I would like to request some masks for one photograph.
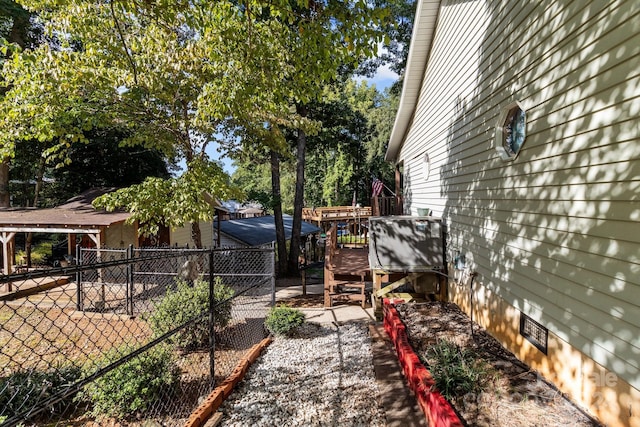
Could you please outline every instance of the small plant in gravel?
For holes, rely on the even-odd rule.
[[[79,395],[77,400],[86,400],[92,404],[92,415],[99,417],[107,417],[126,418],[146,411],[159,402],[171,398],[179,378],[179,371],[174,362],[170,347],[165,345],[158,345],[119,366],[87,385]],[[132,347],[126,345],[107,352],[99,362],[102,367],[112,363],[133,351]],[[93,372],[86,372],[87,376]]]
[[[432,346],[422,358],[424,363],[428,365],[430,371],[434,378],[436,387],[445,398],[450,401],[471,393],[480,393],[489,376],[489,365],[483,361],[471,350],[462,348],[452,342],[445,340],[440,340]]]
[[[277,306],[271,308],[265,320],[265,326],[270,333],[277,336],[287,336],[294,330],[305,322],[305,315],[300,310],[286,306]]]
[[[0,422],[9,417],[14,416],[27,409],[35,407],[54,395],[69,387],[79,380],[82,373],[81,368],[75,365],[69,365],[47,371],[27,370],[22,370],[15,372],[8,376],[0,379],[0,406],[2,414]],[[58,414],[64,411],[72,401],[73,397],[71,396],[56,403],[48,408],[51,414]]]
[[[202,280],[198,280],[192,285],[182,280],[177,280],[175,290],[169,290],[151,314],[146,317],[150,324],[155,336],[160,336],[209,311],[209,282]],[[209,323],[206,315],[172,337],[172,341],[179,347],[187,350],[207,347],[209,343]],[[222,283],[219,277],[214,281],[214,299],[215,303],[214,316],[214,324],[218,329],[227,326],[231,318],[232,303],[230,299],[234,294],[234,290]]]

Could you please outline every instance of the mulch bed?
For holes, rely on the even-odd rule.
[[[524,426],[596,426],[600,425],[568,400],[565,396],[539,374],[520,361],[478,325],[474,324],[472,336],[470,319],[453,303],[432,302],[416,304],[399,304],[397,308],[401,318],[406,326],[410,342],[416,353],[423,359],[429,348],[441,340],[448,340],[463,348],[473,350],[477,356],[488,363],[491,369],[491,375],[487,380],[487,387],[481,392],[463,396],[451,402],[462,422],[469,426],[515,427]]]
[[[323,295],[319,294],[309,294],[305,295],[300,295],[285,299],[282,300],[281,303],[294,308],[322,308],[324,302]]]

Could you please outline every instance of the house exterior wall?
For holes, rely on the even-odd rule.
[[[417,208],[428,208],[448,222],[448,260],[458,251],[466,255],[467,266],[450,285],[450,298],[470,312],[469,272],[480,273],[474,288],[474,317],[518,356],[533,366],[589,411],[608,424],[640,426],[640,130],[640,1],[520,1],[443,0],[417,106],[396,160],[402,165],[405,213],[417,214]],[[495,150],[495,127],[503,108],[515,101],[522,103],[527,115],[527,138],[516,160],[503,161]],[[549,352],[545,356],[518,334],[520,311],[549,329]]]
[[[248,245],[227,235],[223,233],[221,233],[220,242],[220,247],[223,248],[229,248],[248,247]]]

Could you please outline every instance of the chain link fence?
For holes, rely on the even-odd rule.
[[[264,318],[275,301],[274,248],[238,248],[221,250],[143,249],[129,247],[125,249],[79,249],[76,254],[76,265],[0,277],[0,425],[98,425],[118,423],[122,425],[183,425],[200,400],[229,375],[249,348],[265,337]]]

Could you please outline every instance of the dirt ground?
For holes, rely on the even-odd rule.
[[[0,320],[2,324],[0,331],[0,365],[2,369],[0,374],[7,375],[18,369],[39,369],[44,370],[70,362],[84,363],[88,359],[95,357],[125,342],[145,342],[150,336],[151,332],[145,322],[139,319],[116,315],[85,313],[80,313],[70,309],[42,309],[26,306],[16,308],[7,305],[0,307]]]
[[[139,345],[151,339],[151,331],[144,319],[105,313],[82,313],[71,309],[39,308],[32,306],[16,306],[2,305],[0,309],[0,378],[9,376],[18,371],[32,369],[42,371],[47,371],[72,363],[82,366],[113,348],[126,342]],[[182,425],[202,396],[210,390],[210,367],[208,350],[176,354],[181,374],[179,388],[173,398],[159,404],[152,409],[157,415],[154,421],[119,421],[108,419],[97,422],[83,413],[85,409],[81,405],[73,408],[61,418],[47,415],[35,424],[59,423],[72,426],[123,426]],[[220,337],[215,353],[216,383],[221,382],[232,370],[253,342],[246,344],[239,339],[248,336],[247,329],[255,329],[255,325],[232,321],[227,329],[229,333]]]
[[[449,303],[433,302],[417,304],[401,304],[397,306],[401,317],[406,326],[410,341],[414,349],[419,356],[426,354],[428,348],[440,340],[448,340],[463,348],[471,349],[491,366],[491,373],[486,389],[477,394],[467,395],[451,403],[461,419],[468,426],[514,427],[537,426],[596,426],[600,425],[582,412],[536,372],[520,361],[485,331],[475,323],[472,336],[470,319],[455,304]]]

